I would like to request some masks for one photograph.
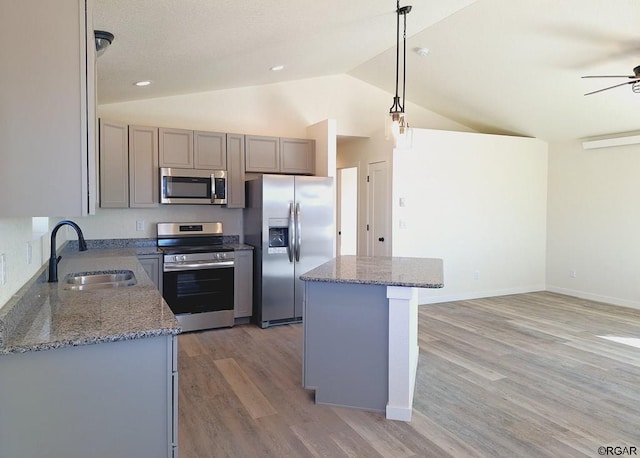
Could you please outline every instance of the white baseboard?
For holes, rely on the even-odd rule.
[[[535,285],[535,286],[486,291],[477,291],[446,295],[436,296],[428,296],[420,294],[422,291],[419,292],[418,303],[421,305],[441,303],[485,298],[515,294],[519,294],[543,291],[547,291],[570,296],[614,305],[627,307],[636,309],[640,309],[640,301],[635,301],[614,297],[548,285]]]
[[[584,299],[615,305],[633,308],[640,309],[640,301],[634,301],[608,296],[602,295],[581,291],[558,287],[550,285],[545,288],[548,291]]]
[[[419,291],[418,302],[420,305],[467,300],[515,294],[520,294],[547,290],[544,284],[539,285],[535,285],[523,287],[510,288],[497,290],[479,291],[466,292],[462,293],[438,296],[426,295],[427,291]]]

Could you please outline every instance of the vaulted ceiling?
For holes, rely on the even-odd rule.
[[[525,135],[552,141],[608,135],[640,130],[640,93],[634,93],[630,84],[586,97],[584,93],[630,79],[581,79],[583,75],[633,75],[633,68],[640,65],[640,2],[636,0],[405,0],[414,7],[407,17],[407,100],[483,132]],[[396,4],[394,0],[274,0],[259,2],[247,0],[95,0],[94,27],[114,33],[114,43],[98,60],[99,103],[105,103],[262,84],[320,76],[346,73],[391,93],[394,89],[395,61]],[[153,80],[153,85],[141,89],[134,86],[134,81]],[[429,53],[423,57],[412,51],[417,48],[429,48]],[[269,71],[274,65],[285,65],[280,72]]]

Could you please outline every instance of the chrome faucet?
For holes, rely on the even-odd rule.
[[[57,267],[58,263],[62,256],[57,256],[56,251],[56,235],[58,230],[64,225],[69,225],[75,230],[78,236],[79,251],[87,251],[87,245],[80,227],[75,222],[68,220],[62,220],[56,224],[51,233],[51,249],[49,263],[49,277],[48,282],[58,282]]]

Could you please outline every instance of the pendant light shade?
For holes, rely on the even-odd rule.
[[[405,112],[405,92],[406,70],[406,15],[411,11],[412,7],[410,5],[401,7],[398,0],[396,12],[397,20],[397,31],[396,62],[395,85],[395,93],[392,106],[390,107],[385,128],[387,138],[393,137],[395,144],[404,143],[405,146],[411,135],[410,129]],[[403,21],[403,26],[402,41],[403,45],[402,54],[402,67],[400,64],[400,21],[402,15]],[[402,98],[399,94],[400,72],[402,70]]]

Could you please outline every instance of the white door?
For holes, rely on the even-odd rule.
[[[339,207],[338,214],[337,237],[338,245],[338,253],[341,255],[357,255],[357,214],[358,190],[357,186],[358,174],[358,167],[350,167],[338,170],[338,203]]]
[[[367,244],[367,254],[370,256],[390,256],[391,250],[390,216],[389,207],[389,186],[388,163],[385,161],[368,163],[368,200],[367,207],[368,221]]]

